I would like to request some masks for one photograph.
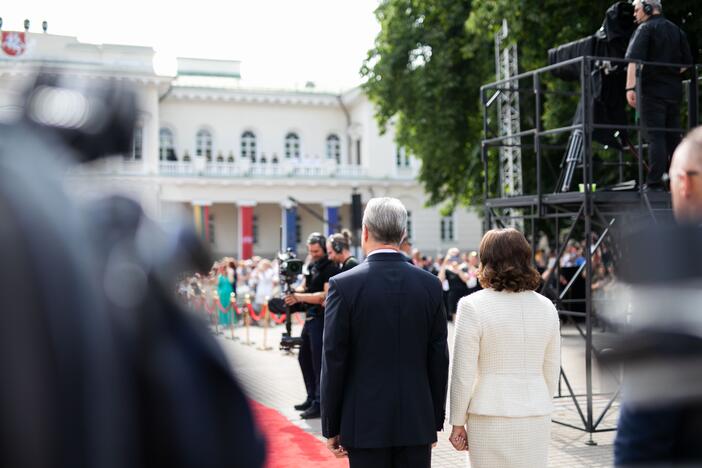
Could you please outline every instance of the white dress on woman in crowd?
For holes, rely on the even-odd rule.
[[[469,455],[472,468],[492,468],[547,467],[553,394],[556,390],[560,368],[560,339],[558,314],[552,302],[535,292],[527,291],[518,293],[486,289],[460,299],[457,313],[450,394],[450,424],[457,426],[467,425]]]
[[[255,304],[262,305],[270,298],[273,296],[273,291],[275,284],[276,271],[271,267],[264,270],[256,270],[256,285]]]

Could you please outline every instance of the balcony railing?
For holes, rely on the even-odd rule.
[[[253,163],[249,161],[225,162],[206,162],[202,159],[192,161],[160,161],[158,167],[158,174],[165,176],[242,178],[260,178],[264,179],[281,178],[322,179],[326,178],[347,179],[369,178],[397,180],[412,180],[416,178],[418,170],[415,166],[397,168],[387,175],[372,175],[367,168],[354,165],[338,164],[334,161],[323,160],[301,161],[285,161],[277,163]],[[71,168],[70,173],[76,175],[132,175],[136,176],[149,175],[149,164],[141,160],[126,160],[119,158],[110,158]]]
[[[358,166],[339,165],[335,163],[320,162],[285,164],[287,163],[253,163],[247,162],[225,163],[207,163],[200,161],[183,162],[185,161],[172,162],[160,161],[159,170],[161,175],[188,176],[232,177],[291,178],[324,178],[328,177],[345,178],[357,178],[366,176],[367,172],[365,168]]]

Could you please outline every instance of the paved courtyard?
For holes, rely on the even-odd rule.
[[[308,421],[302,420],[292,406],[304,400],[305,392],[296,356],[279,351],[277,346],[284,327],[278,326],[271,329],[268,336],[268,345],[274,349],[260,350],[263,340],[263,328],[250,327],[250,345],[245,344],[245,329],[235,329],[236,340],[232,340],[229,329],[217,337],[231,362],[239,379],[250,397],[279,411],[299,427],[323,440],[319,419]],[[612,467],[612,447],[614,432],[597,433],[593,436],[596,446],[585,445],[590,435],[581,431],[554,423],[552,427],[549,467]],[[566,327],[563,333],[563,367],[576,394],[583,394],[585,387],[585,366],[583,341],[574,328]],[[446,425],[443,433],[439,433],[439,442],[433,453],[432,466],[438,468],[464,466],[469,466],[466,453],[456,452],[447,440],[450,428]],[[582,424],[575,408],[564,384],[562,388],[564,397],[556,400],[557,409],[553,419],[577,426]],[[609,391],[614,387],[613,380],[607,371],[600,372],[595,365],[593,373],[593,382],[596,393]],[[601,428],[614,427],[617,417],[618,401],[602,420]],[[595,398],[593,414],[596,421],[609,399],[604,395]],[[449,341],[453,341],[453,326],[449,323]],[[293,335],[299,335],[300,325],[295,325]],[[580,399],[583,413],[585,413],[585,397]]]

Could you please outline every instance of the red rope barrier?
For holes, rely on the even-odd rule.
[[[277,319],[275,314],[271,314],[270,316],[275,324],[281,324],[285,322],[287,317],[287,314],[284,314],[280,315]],[[267,311],[267,305],[264,305],[264,308],[265,306]]]
[[[235,302],[231,302],[233,303],[229,304],[233,307],[236,314],[241,316],[242,315],[242,311],[241,310]]]
[[[258,322],[259,321],[263,318],[263,308],[260,315],[257,315],[251,303],[247,303],[246,305],[250,316],[253,320]]]
[[[203,306],[205,311],[208,315],[212,315],[215,311],[216,310],[216,306],[214,302],[213,302],[211,306],[208,305],[206,300],[203,300]]]
[[[218,308],[220,312],[225,313],[231,308],[232,303],[230,301],[230,303],[226,308],[222,305],[221,300],[219,297],[216,301],[217,307]]]
[[[299,313],[295,314],[293,316],[298,324],[303,325],[305,321],[306,320],[302,318]]]

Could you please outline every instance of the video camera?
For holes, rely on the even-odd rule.
[[[299,348],[302,342],[301,337],[292,337],[292,313],[307,311],[309,304],[299,303],[291,307],[282,302],[284,297],[294,292],[293,286],[303,272],[304,262],[296,257],[296,255],[290,248],[285,251],[278,254],[279,268],[279,275],[281,282],[282,297],[269,300],[269,310],[273,313],[279,315],[286,314],[285,326],[286,330],[283,334],[279,347],[281,349],[289,352],[295,348]]]
[[[279,266],[279,275],[284,287],[282,292],[288,293],[292,290],[292,286],[297,280],[299,276],[303,271],[304,262],[296,258],[296,254],[290,249],[286,251],[278,254]]]

